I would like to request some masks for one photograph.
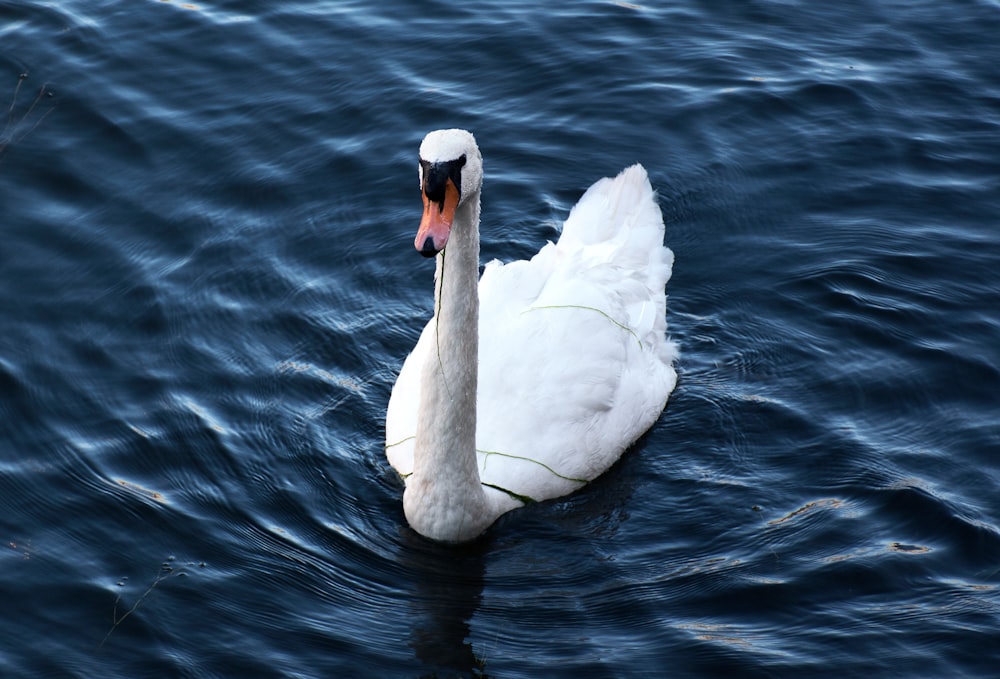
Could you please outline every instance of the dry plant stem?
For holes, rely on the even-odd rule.
[[[20,91],[22,84],[27,77],[27,73],[21,73],[19,77],[8,111],[7,119],[3,130],[0,134],[0,160],[9,147],[21,141],[35,130],[42,121],[50,114],[54,107],[50,107],[38,116],[26,128],[19,131],[18,127],[24,127],[30,120],[42,99],[47,96],[53,96],[48,87],[48,83],[43,84],[25,113],[18,118],[15,112]]]
[[[136,611],[145,599],[161,581],[165,579],[174,572],[172,568],[165,563],[161,565],[159,572],[155,578],[149,586],[130,608],[119,617],[117,611],[119,603],[121,599],[121,594],[115,599],[113,610],[113,624],[98,646],[98,649],[102,647],[114,631],[120,626],[123,621]]]

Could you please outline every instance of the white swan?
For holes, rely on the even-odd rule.
[[[638,164],[594,184],[573,209],[556,244],[549,243],[529,261],[489,262],[478,282],[480,197],[483,174],[482,157],[472,134],[461,129],[429,132],[420,147],[419,176],[425,211],[414,244],[424,256],[436,256],[435,312],[402,368],[388,403],[385,446],[390,464],[405,478],[404,511],[411,528],[431,539],[456,543],[476,538],[502,514],[521,505],[571,493],[602,473],[658,419],[676,382],[676,346],[666,339],[665,286],[671,274],[673,253],[663,245],[664,225],[644,168]]]

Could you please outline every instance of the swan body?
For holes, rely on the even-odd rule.
[[[438,541],[459,542],[475,538],[504,513],[526,503],[558,497],[577,490],[611,466],[658,419],[676,382],[676,345],[666,338],[666,284],[672,271],[673,253],[663,245],[664,224],[645,170],[638,164],[592,185],[569,214],[557,243],[549,243],[529,260],[488,263],[479,279],[479,216],[483,163],[473,135],[463,130],[441,130],[428,134],[420,148],[420,179],[425,208],[415,245],[420,253],[436,258],[435,312],[404,363],[389,399],[386,422],[386,449],[389,462],[405,478],[404,514],[415,531]]]

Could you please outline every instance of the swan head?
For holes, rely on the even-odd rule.
[[[415,241],[415,247],[423,256],[432,257],[445,249],[458,208],[470,201],[478,200],[483,178],[482,158],[474,137],[470,132],[458,129],[436,130],[426,135],[419,149],[419,178],[424,207],[423,215]]]

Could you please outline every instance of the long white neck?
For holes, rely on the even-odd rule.
[[[425,536],[442,541],[462,541],[477,537],[497,516],[480,483],[476,455],[476,402],[478,371],[478,349],[479,197],[477,193],[463,202],[456,211],[446,249],[436,256],[435,295],[435,348],[422,367],[413,468],[404,493],[404,511],[411,526]]]

